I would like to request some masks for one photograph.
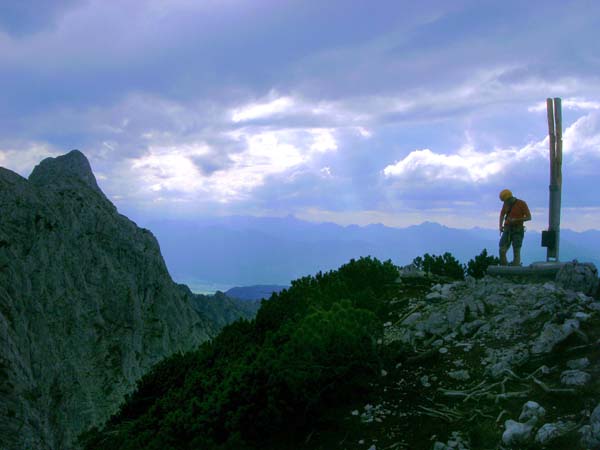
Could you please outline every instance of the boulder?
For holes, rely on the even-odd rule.
[[[517,422],[513,420],[507,420],[505,423],[505,430],[502,436],[502,442],[507,445],[516,445],[523,444],[530,440],[532,434],[533,426],[530,424]]]
[[[599,284],[598,273],[596,266],[592,263],[580,263],[575,260],[575,261],[563,265],[556,276],[556,283],[566,289],[581,292],[588,295],[593,295],[597,293]]]
[[[568,360],[566,364],[569,369],[584,369],[588,367],[589,367],[590,363],[589,359],[586,357],[585,357],[573,360]]]
[[[550,444],[554,440],[562,436],[568,432],[574,425],[572,422],[565,422],[559,421],[555,423],[546,423],[539,428],[536,434],[535,438],[535,442],[541,445],[546,445]]]
[[[546,322],[541,333],[532,345],[532,354],[538,354],[549,353],[554,347],[554,346],[563,341],[578,329],[580,325],[579,321],[575,319],[568,319],[561,325],[549,322]]]
[[[591,415],[589,425],[582,426],[579,431],[581,435],[581,444],[586,448],[592,449],[596,450],[596,449],[600,448],[600,404],[598,404],[593,411]]]
[[[470,448],[468,441],[464,438],[460,432],[454,431],[451,436],[446,443],[438,441],[435,442],[433,446],[433,450],[469,450]]]
[[[404,266],[399,269],[399,277],[402,278],[422,278],[426,277],[427,274],[423,271],[419,270],[414,264],[410,264],[405,266]]]
[[[455,329],[463,323],[465,319],[465,305],[461,302],[455,302],[448,307],[447,314],[447,318],[449,325],[451,329]]]
[[[592,376],[588,373],[577,369],[573,370],[567,370],[561,373],[560,379],[562,384],[569,386],[583,386],[590,382]]]
[[[448,371],[448,376],[453,379],[461,381],[466,381],[470,379],[470,375],[468,371],[463,369],[463,370]]]
[[[534,401],[528,401],[523,405],[521,413],[519,417],[519,421],[526,422],[534,425],[544,418],[546,411],[541,405]]]

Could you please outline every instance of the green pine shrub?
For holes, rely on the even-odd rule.
[[[477,279],[483,278],[485,276],[488,266],[493,265],[499,265],[500,261],[498,257],[487,254],[487,249],[483,249],[483,251],[473,259],[469,260],[466,267],[466,271],[467,275],[471,276]]]
[[[329,405],[340,404],[353,397],[352,393],[368,391],[369,381],[380,369],[380,357],[377,343],[382,334],[382,324],[386,316],[385,305],[391,296],[398,269],[389,261],[383,262],[370,258],[349,261],[338,270],[302,278],[293,282],[291,287],[263,302],[255,320],[249,321],[241,320],[225,327],[218,336],[192,352],[171,356],[156,365],[138,381],[137,388],[104,427],[91,429],[80,436],[80,444],[85,450],[182,449],[240,449],[277,444],[300,435],[320,418]]]
[[[432,274],[457,280],[464,280],[465,268],[450,252],[446,252],[442,255],[431,255],[426,253],[421,257],[416,257],[412,262],[418,269]]]

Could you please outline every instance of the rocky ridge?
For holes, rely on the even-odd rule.
[[[565,266],[553,280],[531,283],[491,277],[463,281],[430,283],[430,287],[407,301],[399,296],[399,315],[385,324],[384,346],[401,349],[400,354],[410,355],[382,372],[382,395],[350,413],[349,421],[360,420],[366,438],[356,448],[391,449],[430,448],[436,450],[467,449],[600,449],[600,302],[598,298],[598,273],[593,265],[574,262]],[[406,270],[400,285],[410,286],[415,279],[424,275]]]
[[[229,299],[219,301],[193,295],[187,287],[173,282],[163,261],[157,241],[152,234],[121,215],[101,191],[85,156],[76,150],[63,156],[44,160],[35,168],[28,180],[4,168],[0,168],[0,358],[0,449],[71,449],[78,433],[90,426],[103,423],[116,409],[125,395],[133,389],[136,380],[160,359],[175,352],[188,351],[215,334],[226,322],[251,315]]]

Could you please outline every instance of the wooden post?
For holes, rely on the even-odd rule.
[[[555,127],[556,140],[555,147],[555,180],[560,189],[562,186],[562,117],[561,98],[554,98],[554,114],[556,126]],[[558,218],[558,224],[560,224],[560,215]]]
[[[548,97],[547,102],[548,125],[549,129],[550,171],[549,200],[549,225],[548,230],[543,237],[543,243],[547,248],[547,261],[550,261],[552,257],[557,262],[559,258],[560,224],[561,200],[562,176],[562,121],[561,98],[556,98],[552,99]]]

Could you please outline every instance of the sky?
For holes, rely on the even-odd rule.
[[[600,1],[474,1],[232,0],[10,0],[0,3],[0,165],[27,176],[40,160],[78,148],[88,157],[101,187],[122,213],[137,221],[235,215],[293,216],[310,221],[365,225],[375,223],[401,227],[431,221],[458,228],[497,228],[499,208],[498,192],[506,187],[528,202],[533,216],[530,228],[539,230],[547,228],[549,171],[546,97],[563,98],[563,157],[562,226],[576,230],[600,229],[600,202],[596,181],[600,166]]]

